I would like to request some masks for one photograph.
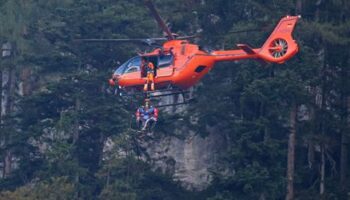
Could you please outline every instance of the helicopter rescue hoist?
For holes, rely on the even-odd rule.
[[[298,51],[298,45],[291,35],[300,16],[286,16],[282,18],[264,44],[259,48],[253,48],[246,44],[237,44],[238,49],[228,50],[218,50],[206,51],[196,44],[190,43],[189,39],[197,37],[199,35],[185,36],[179,36],[171,32],[169,28],[162,19],[156,9],[151,0],[144,0],[145,5],[147,6],[160,27],[167,37],[144,39],[83,39],[83,41],[94,42],[142,42],[151,45],[157,42],[164,41],[163,45],[148,53],[140,54],[127,61],[118,67],[112,75],[109,84],[117,89],[118,96],[131,95],[137,91],[144,94],[145,104],[137,109],[136,116],[139,129],[146,130],[149,126],[153,128],[158,118],[158,109],[151,106],[151,99],[164,96],[175,95],[183,95],[184,102],[165,105],[161,106],[171,106],[188,103],[185,96],[189,88],[201,80],[203,76],[209,72],[217,62],[226,61],[234,61],[244,59],[254,59],[260,62],[267,63],[276,63],[281,64],[293,57]]]

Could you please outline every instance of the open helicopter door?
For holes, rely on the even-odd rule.
[[[172,76],[174,72],[174,57],[172,53],[168,53],[170,54],[162,54],[158,56],[157,76],[157,77],[161,77]]]
[[[156,77],[158,73],[158,60],[157,56],[142,56],[141,67],[141,76],[142,78],[147,77],[147,73],[145,68],[143,66],[146,64],[144,63],[142,62],[151,62],[155,68],[154,71],[154,76]]]

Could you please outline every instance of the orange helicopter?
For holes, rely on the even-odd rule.
[[[296,42],[292,37],[292,33],[300,16],[286,16],[282,18],[264,44],[259,48],[253,48],[246,44],[237,44],[238,49],[230,50],[218,50],[206,51],[196,44],[192,44],[187,40],[195,36],[176,37],[178,36],[172,33],[166,25],[158,13],[150,0],[145,0],[145,4],[150,10],[156,20],[167,36],[166,38],[140,39],[87,39],[87,41],[97,42],[102,41],[113,42],[124,41],[143,41],[149,43],[156,41],[166,40],[161,47],[155,49],[151,52],[139,55],[130,59],[116,69],[109,81],[110,86],[116,86],[120,90],[126,91],[131,89],[142,90],[147,79],[146,73],[143,68],[143,61],[150,62],[155,66],[154,71],[154,83],[157,91],[165,89],[175,92],[183,91],[191,87],[201,80],[203,76],[211,70],[217,62],[226,61],[234,61],[244,59],[256,59],[260,61],[271,63],[283,63],[294,56],[298,51],[298,46]]]

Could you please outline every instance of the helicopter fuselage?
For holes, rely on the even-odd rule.
[[[210,54],[199,49],[199,45],[190,44],[184,40],[171,40],[163,44],[163,49],[156,49],[152,52],[147,54],[141,55],[141,57],[149,60],[155,64],[156,68],[155,84],[158,89],[171,85],[183,89],[187,89],[196,83],[207,73],[211,70],[215,63],[215,59]],[[126,68],[123,74],[114,74],[114,76],[117,80],[118,85],[125,88],[132,87],[143,86],[147,78],[142,76],[141,66],[132,66],[132,64],[128,67],[135,67],[135,71],[128,72]],[[170,57],[169,59],[168,65],[160,65],[158,63],[164,56]],[[136,62],[136,64],[142,64],[137,62]]]
[[[113,75],[112,79],[122,88],[134,88],[141,89],[148,78],[142,72],[142,65],[141,60],[146,60],[153,63],[155,67],[155,77],[154,81],[157,89],[161,89],[165,87],[172,86],[182,89],[186,89],[194,85],[206,74],[210,71],[217,62],[226,61],[232,61],[244,59],[257,59],[266,62],[283,63],[295,55],[298,51],[298,46],[292,37],[292,33],[299,16],[287,16],[282,18],[270,36],[266,41],[261,48],[252,48],[244,44],[237,44],[239,49],[231,50],[224,50],[206,51],[200,48],[198,45],[189,43],[187,40],[171,40],[167,41],[163,44],[162,48],[158,48],[149,53],[138,56],[131,59],[118,68]]]

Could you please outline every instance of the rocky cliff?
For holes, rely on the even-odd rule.
[[[185,188],[193,190],[202,190],[208,187],[213,178],[211,171],[218,171],[219,165],[219,156],[226,148],[224,136],[219,133],[211,133],[206,137],[201,136],[192,131],[188,130],[182,134],[186,134],[185,138],[180,138],[173,136],[168,136],[162,137],[158,140],[151,140],[147,142],[141,142],[142,146],[145,147],[148,158],[155,170],[159,169],[164,173],[169,173],[173,176],[174,180],[180,181]]]
[[[160,123],[165,132],[161,131],[159,127],[152,133],[136,133],[135,137],[140,150],[141,148],[140,158],[151,164],[153,169],[172,176],[175,181],[179,181],[183,187],[189,190],[201,191],[207,188],[213,179],[213,172],[221,174],[227,173],[220,164],[220,157],[225,153],[227,146],[225,138],[225,134],[216,128],[210,127],[206,127],[206,136],[186,126],[186,124],[192,124],[195,128],[197,124],[193,117],[189,117],[190,121],[186,123],[186,117],[181,117],[173,122],[170,127]],[[179,106],[177,107],[168,107],[161,109],[161,114],[170,117],[177,115],[183,116],[187,115],[188,106]],[[182,97],[171,97],[162,98],[160,104],[176,103],[183,101]],[[109,155],[108,151],[116,151],[112,146],[116,145],[109,139],[105,146],[105,153]],[[123,157],[124,153],[118,154]]]

